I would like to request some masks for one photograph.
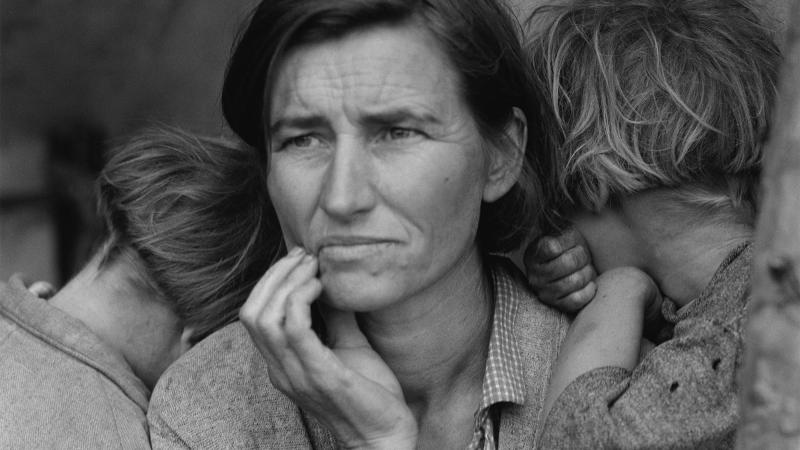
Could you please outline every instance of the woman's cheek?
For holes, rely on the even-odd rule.
[[[287,185],[285,178],[279,177],[271,177],[268,182],[268,191],[282,230],[284,239],[288,249],[303,244],[302,233],[305,225],[303,222],[304,213],[303,204],[303,195],[297,195],[301,194],[300,185],[294,188],[290,185]]]

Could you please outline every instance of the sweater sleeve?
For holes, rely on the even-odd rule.
[[[543,449],[618,448],[627,449],[732,448],[738,413],[738,388],[736,374],[742,360],[744,319],[750,296],[750,269],[752,258],[752,246],[748,242],[730,253],[699,297],[679,310],[670,302],[665,302],[664,317],[675,325],[672,338],[657,346],[647,354],[633,371],[611,367],[599,368],[581,375],[562,392],[548,415],[540,442]]]
[[[157,414],[152,414],[148,416],[150,431],[150,436],[151,444],[153,449],[171,449],[175,450],[182,449],[190,449],[191,447],[183,441],[173,429]]]
[[[676,325],[674,337],[653,349],[632,372],[616,367],[597,368],[580,376],[562,392],[547,417],[540,448],[724,448],[731,445],[738,415],[736,369],[740,364],[742,345],[741,332],[743,313],[734,319],[723,321],[701,317],[687,318]]]

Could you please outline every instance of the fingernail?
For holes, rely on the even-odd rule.
[[[298,256],[303,253],[303,248],[299,246],[296,246],[298,247],[294,247],[289,253],[289,256],[295,257]]]

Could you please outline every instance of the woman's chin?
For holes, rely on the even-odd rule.
[[[321,279],[324,291],[324,299],[327,304],[337,309],[345,311],[362,312],[376,311],[394,304],[402,297],[395,283],[388,282],[378,277],[355,273],[328,273],[322,275]]]

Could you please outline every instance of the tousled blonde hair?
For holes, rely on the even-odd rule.
[[[702,207],[720,208],[741,207],[754,213],[757,202],[757,185],[762,159],[762,144],[775,95],[780,53],[771,36],[749,4],[740,0],[581,0],[538,8],[527,22],[532,32],[528,45],[538,80],[549,88],[549,105],[555,117],[550,131],[557,143],[554,184],[560,195],[554,205],[577,204],[597,211],[613,196],[622,196],[651,188],[666,187],[685,191],[684,200]]]

